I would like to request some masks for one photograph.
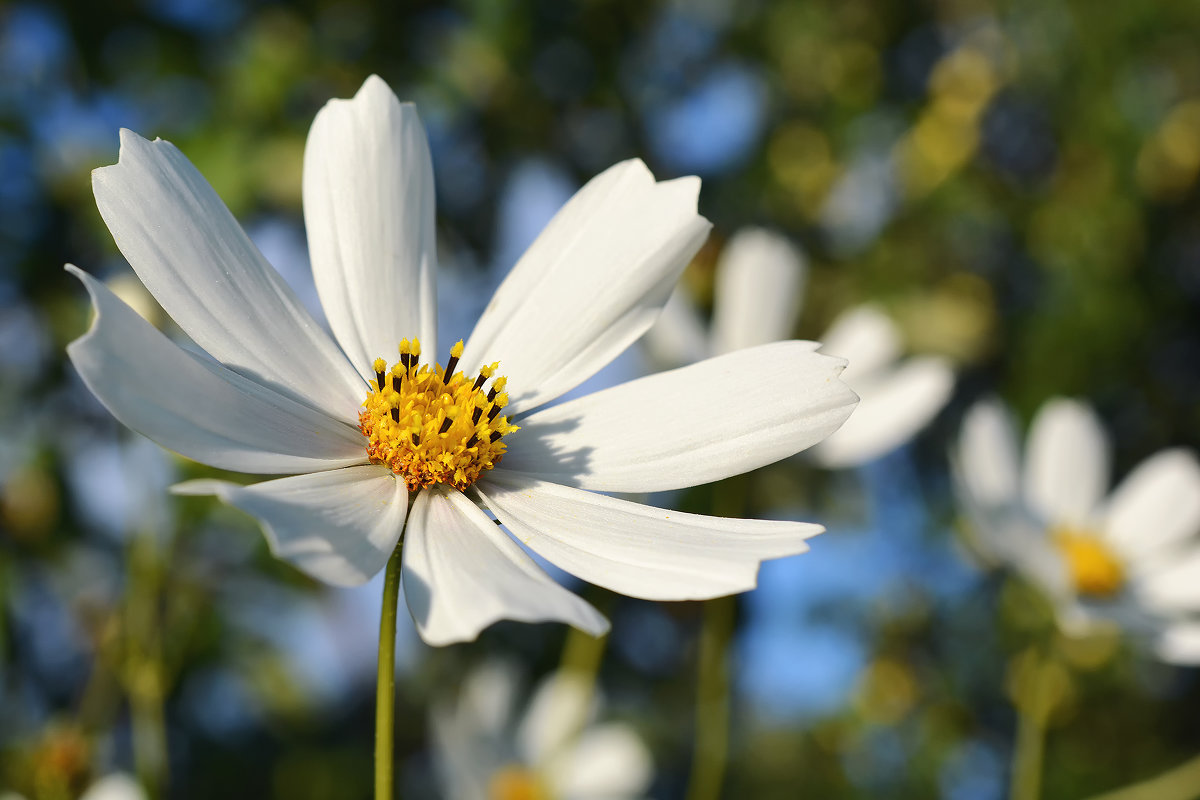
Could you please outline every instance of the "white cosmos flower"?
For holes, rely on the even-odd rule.
[[[1054,605],[1061,628],[1070,635],[1085,635],[1097,625],[1117,624],[1134,633],[1153,636],[1160,656],[1169,661],[1200,663],[1200,572],[1200,466],[1192,452],[1177,448],[1161,451],[1139,464],[1109,495],[1109,442],[1091,407],[1060,397],[1047,402],[1033,418],[1021,467],[1015,429],[1007,410],[994,400],[980,402],[968,411],[953,460],[959,497],[978,534],[977,542],[985,557],[1013,566],[1044,592]]]
[[[430,717],[437,769],[445,800],[633,800],[644,796],[654,776],[650,752],[632,727],[621,722],[595,722],[599,706],[588,682],[566,671],[549,676],[536,688],[519,719],[514,713],[518,683],[514,670],[494,661],[476,669],[464,681],[456,703],[434,703]]]
[[[638,598],[704,599],[753,588],[760,560],[802,552],[819,525],[715,518],[665,511],[595,493],[666,490],[714,481],[784,458],[825,438],[846,419],[857,398],[837,377],[845,362],[816,353],[815,342],[778,342],[640,379],[555,406],[544,406],[606,365],[648,329],[710,226],[696,211],[697,178],[658,182],[638,160],[618,164],[590,181],[558,213],[500,286],[465,345],[453,346],[449,386],[435,360],[434,193],[429,149],[414,107],[399,102],[383,81],[371,76],[353,99],[328,102],[313,122],[304,157],[304,208],[315,282],[336,342],[318,326],[193,166],[171,144],[123,131],[119,164],[94,171],[93,186],[99,209],[123,254],[161,306],[209,357],[176,346],[86,273],[68,266],[86,285],[97,311],[93,327],[67,350],[90,389],[121,422],[186,457],[238,472],[293,475],[248,486],[201,480],[176,487],[182,493],[213,494],[258,518],[276,555],[332,584],[360,584],[384,567],[406,523],[402,578],[408,606],[425,641],[436,644],[468,640],[497,619],[562,620],[594,634],[608,629],[603,615],[548,577],[486,512],[528,547],[583,579]]]
[[[860,465],[884,455],[912,438],[947,404],[954,385],[954,373],[947,359],[927,355],[901,360],[901,335],[889,317],[875,305],[860,305],[841,313],[821,339],[820,351],[849,360],[842,377],[862,399],[852,416],[838,431],[813,448],[811,454],[822,466],[838,468]],[[795,327],[805,287],[807,268],[803,253],[781,235],[764,229],[748,228],[738,231],[724,247],[716,268],[712,322],[708,332],[682,289],[673,293],[661,317],[645,339],[649,352],[661,363],[678,364],[788,338]]]

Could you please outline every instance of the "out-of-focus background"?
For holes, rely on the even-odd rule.
[[[465,337],[493,287],[549,217],[584,180],[622,158],[641,156],[659,178],[698,174],[713,236],[684,279],[703,310],[712,300],[712,272],[723,243],[746,224],[779,230],[805,251],[811,267],[797,336],[818,337],[841,310],[870,299],[889,312],[913,352],[948,356],[959,372],[953,400],[912,443],[857,469],[828,471],[800,457],[726,484],[654,499],[688,509],[819,521],[829,528],[808,554],[763,566],[760,589],[739,599],[730,650],[731,718],[725,797],[994,799],[1007,796],[1023,653],[1052,627],[1048,607],[1018,579],[981,569],[964,542],[946,455],[969,403],[998,393],[1024,422],[1053,394],[1091,401],[1114,440],[1114,478],[1166,445],[1200,445],[1200,4],[953,0],[917,4],[860,0],[409,4],[336,0],[287,4],[226,0],[15,2],[0,6],[0,784],[33,800],[73,798],[96,778],[116,770],[168,777],[167,798],[359,798],[370,794],[379,585],[331,591],[271,558],[253,520],[205,499],[169,499],[165,486],[204,471],[127,432],[90,396],[65,358],[64,345],[86,329],[90,312],[82,286],[61,269],[69,261],[102,278],[159,325],[168,326],[116,250],[91,200],[89,170],[115,162],[120,126],[175,142],[207,177],[271,262],[315,306],[301,217],[301,158],[308,124],[327,98],[351,96],[372,72],[417,105],[430,139],[437,184],[442,341]],[[1155,775],[1200,752],[1200,672],[1163,664],[1136,644],[1116,636],[1065,648],[1048,722],[1044,798],[1080,798]],[[607,717],[631,723],[654,755],[653,798],[683,798],[691,770],[700,606],[634,601],[572,583],[614,620],[598,671]],[[499,623],[472,644],[431,650],[401,616],[397,715],[400,783],[409,798],[439,797],[426,715],[480,662],[502,655],[532,683],[561,661],[565,627]],[[651,360],[637,350],[601,375],[600,383],[639,374]]]

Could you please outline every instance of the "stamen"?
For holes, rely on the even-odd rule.
[[[444,385],[448,385],[454,373],[464,349],[464,342],[460,339],[451,349],[451,355],[444,370],[442,380]]]
[[[377,358],[373,365],[377,379],[376,386],[381,391],[384,387],[384,379],[387,366],[386,361],[382,358]]]
[[[493,421],[507,403],[507,394],[500,394],[496,403],[489,412],[488,417],[488,422]]]
[[[457,370],[465,347],[461,340],[452,347],[445,369],[434,363],[420,364],[420,340],[414,339],[399,342],[399,361],[390,368],[391,382],[383,359],[373,362],[377,379],[375,389],[366,398],[359,416],[359,428],[367,439],[366,449],[371,462],[386,466],[403,479],[411,492],[437,484],[450,484],[461,490],[473,484],[485,470],[493,468],[507,451],[501,437],[518,429],[501,413],[509,401],[503,376],[497,376],[498,362],[482,366],[473,378]],[[491,381],[491,390],[483,388]]]

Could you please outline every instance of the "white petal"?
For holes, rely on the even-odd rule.
[[[518,753],[526,764],[538,770],[573,738],[579,734],[594,716],[598,705],[594,682],[570,671],[558,671],[541,681],[535,690],[517,727],[516,740]]]
[[[403,551],[403,584],[409,610],[424,641],[434,646],[474,640],[480,631],[499,620],[508,619],[530,622],[554,620],[565,622],[596,636],[608,631],[608,621],[588,603],[557,584],[544,572],[473,503],[456,490],[441,486],[422,491],[413,506]]]
[[[954,372],[947,360],[935,357],[911,358],[885,374],[869,376],[867,380],[853,386],[860,397],[860,403],[845,424],[828,438],[813,448],[812,456],[826,467],[844,467],[863,464],[891,451],[913,437],[930,422],[949,400],[954,384]]]
[[[1138,578],[1136,584],[1137,593],[1142,602],[1156,611],[1163,613],[1186,611],[1200,611],[1200,547],[1193,547],[1188,551],[1175,556],[1157,568]]]
[[[520,541],[556,565],[585,580],[623,594],[646,599],[667,600],[705,599],[748,590],[755,587],[760,561],[808,551],[805,540],[823,531],[822,526],[796,522],[712,517],[666,510],[530,478],[498,468],[476,486],[488,506]]]
[[[265,473],[306,472],[365,462],[365,441],[359,431],[216,364],[183,351],[114,296],[103,284],[70,264],[66,269],[85,283],[97,312],[90,330],[66,348],[86,385],[120,422],[166,447],[194,460],[229,470]]]
[[[716,268],[712,335],[716,354],[791,338],[797,319],[808,267],[802,252],[783,236],[764,229],[748,228],[736,233],[724,247]]]
[[[792,340],[746,349],[671,371],[648,376],[540,411],[520,421],[522,429],[511,436],[503,467],[555,482],[598,491],[637,492],[673,489],[709,482],[760,467],[805,449],[831,434],[849,415],[858,399],[838,377],[845,361],[815,353],[816,343]]]
[[[131,776],[121,773],[115,773],[104,777],[92,784],[86,792],[81,796],[80,800],[144,800],[147,796],[145,792],[137,782]]]
[[[1192,623],[1181,623],[1170,626],[1164,633],[1158,643],[1156,649],[1160,658],[1171,663],[1185,665],[1200,665],[1200,624]]]
[[[573,388],[615,358],[652,325],[681,273],[707,235],[711,224],[696,213],[699,179],[685,178],[657,183],[642,161],[632,160],[615,165],[590,181],[558,212],[500,286],[471,334],[462,363],[467,370],[497,360],[508,379],[512,414],[531,409]]]
[[[395,362],[399,340],[420,336],[424,352],[433,360],[436,348],[435,266],[435,200],[432,164],[424,130],[413,104],[401,104],[384,81],[372,74],[352,100],[331,99],[314,119],[305,148],[303,181],[304,211],[315,283],[334,334],[359,371],[369,379],[375,357]]]
[[[883,369],[895,361],[901,350],[900,334],[888,315],[875,305],[861,305],[845,311],[836,318],[821,340],[821,350],[825,353],[847,359],[848,363],[843,378],[853,385],[857,380]]]
[[[164,140],[147,141],[131,131],[121,130],[120,163],[93,171],[93,188],[98,207],[121,252],[162,307],[198,345],[222,363],[309,404],[334,417],[354,424],[367,388],[327,334],[315,322],[292,291],[260,253],[207,182],[179,150]]]
[[[668,369],[693,363],[711,355],[707,329],[695,306],[682,286],[678,286],[672,293],[655,323],[641,340],[641,344],[654,362]]]
[[[631,726],[619,723],[608,723],[591,727],[581,735],[574,745],[552,761],[544,770],[556,797],[575,798],[582,800],[616,800],[642,797],[653,781],[653,764],[649,750]]]
[[[1018,443],[1011,415],[995,398],[975,403],[965,416],[959,438],[957,457],[957,466],[967,489],[975,500],[983,505],[994,506],[1015,502],[1018,498],[1019,488]]]
[[[214,495],[258,519],[274,554],[319,580],[339,586],[352,586],[364,583],[383,568],[394,549],[404,525],[408,495],[405,484],[386,468],[376,465],[365,465],[268,481],[246,486],[215,480],[188,481],[171,488],[175,494]]]
[[[1188,538],[1200,533],[1200,467],[1194,454],[1184,449],[1168,449],[1146,459],[1131,472],[1112,494],[1107,508],[1105,529],[1110,540],[1133,560],[1147,559],[1168,551]]]
[[[1090,407],[1073,400],[1057,398],[1047,402],[1039,411],[1032,423],[1028,438],[1025,473],[1025,497],[1030,506],[1049,525],[1089,526],[1107,487],[1109,471],[1109,459],[1107,438],[1097,417]]]

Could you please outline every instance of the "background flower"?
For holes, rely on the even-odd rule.
[[[1159,654],[1167,660],[1195,663],[1194,650],[1187,644],[1190,616],[1200,609],[1200,465],[1193,453],[1180,449],[1161,451],[1142,462],[1106,497],[1109,476],[1109,441],[1092,408],[1076,401],[1058,398],[1047,402],[1031,422],[1023,465],[1019,467],[1014,429],[1006,410],[993,400],[975,405],[965,418],[956,457],[958,484],[965,507],[976,526],[979,544],[988,556],[1013,565],[1047,594],[1065,631],[1081,635],[1102,621],[1115,622],[1135,633],[1154,635]]]
[[[586,678],[571,672],[555,673],[539,682],[518,714],[515,706],[519,696],[515,667],[493,661],[475,669],[464,679],[456,701],[442,700],[434,705],[430,719],[438,773],[446,800],[514,800],[525,797],[568,800],[631,800],[644,797],[654,777],[651,754],[635,730],[628,723],[597,721],[603,707]]]
[[[849,364],[843,376],[861,398],[851,418],[836,432],[811,450],[812,456],[825,467],[844,467],[864,464],[900,446],[928,424],[949,399],[955,377],[947,359],[931,355],[898,361],[903,348],[900,331],[880,307],[869,304],[849,309],[838,316],[819,340],[822,352],[846,358]],[[708,353],[726,353],[793,336],[803,299],[808,267],[804,254],[783,236],[763,229],[743,229],[730,238],[720,253],[713,278],[713,309],[709,332],[684,289],[676,291],[657,325],[649,332],[646,346],[654,359],[666,363],[681,363]]]

